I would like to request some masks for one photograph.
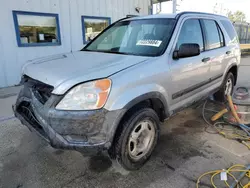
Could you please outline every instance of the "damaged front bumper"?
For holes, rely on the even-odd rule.
[[[40,100],[39,93],[31,87],[24,85],[24,88],[21,90],[16,103],[13,107],[14,113],[17,118],[32,131],[35,131],[47,141],[55,148],[76,150],[88,155],[94,155],[106,151],[110,148],[116,128],[123,114],[123,110],[112,111],[112,112],[105,109],[85,111],[70,111],[56,110],[55,107],[61,99],[62,96],[51,95],[45,103]]]

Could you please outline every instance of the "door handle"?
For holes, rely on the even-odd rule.
[[[227,51],[226,54],[229,55],[231,54],[231,51]]]
[[[211,58],[209,57],[205,57],[207,58],[203,58],[202,61],[202,62],[206,63],[206,62],[210,61]]]

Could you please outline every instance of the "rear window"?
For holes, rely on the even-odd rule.
[[[221,20],[221,22],[227,33],[231,40],[231,42],[236,43],[238,43],[238,37],[236,32],[231,22],[226,20]]]

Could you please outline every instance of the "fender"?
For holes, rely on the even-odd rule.
[[[162,86],[155,84],[149,84],[145,85],[142,85],[134,88],[126,89],[126,92],[122,91],[116,92],[110,95],[106,105],[105,104],[105,108],[111,111],[112,110],[125,109],[126,111],[135,105],[139,103],[148,99],[159,99],[163,105],[166,116],[169,117],[168,95],[164,88]]]
[[[109,142],[112,143],[113,143],[113,140],[118,127],[121,120],[124,116],[128,110],[137,104],[144,101],[148,99],[158,99],[162,102],[164,109],[165,114],[164,114],[166,118],[170,117],[170,116],[166,99],[165,99],[163,94],[157,91],[150,91],[152,92],[145,93],[141,95],[136,97],[126,104],[123,108],[119,110],[115,110],[114,112],[118,112],[119,113],[114,115],[117,115],[117,118],[115,122],[114,121],[111,130],[110,128],[109,139],[110,137]]]
[[[171,116],[170,115],[169,113],[169,109],[167,103],[167,102],[164,97],[160,92],[154,91],[156,92],[151,92],[143,94],[135,98],[127,104],[124,108],[127,110],[131,108],[135,105],[146,100],[151,99],[159,99],[163,105],[166,116],[167,117]]]
[[[235,66],[237,67],[237,74],[238,72],[238,68],[239,68],[237,63],[235,62],[234,62],[230,64],[229,63],[225,70],[223,76],[223,80],[224,80],[227,74],[232,67]],[[236,79],[235,81],[237,81]]]
[[[237,72],[238,70],[238,66],[236,62],[233,63],[228,65],[226,69],[225,68],[224,77],[232,67],[235,66],[237,67]]]

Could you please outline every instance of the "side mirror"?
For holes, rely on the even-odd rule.
[[[179,48],[179,50],[174,51],[173,58],[174,59],[176,59],[183,58],[196,56],[200,54],[200,48],[199,44],[191,43],[186,43],[182,44]]]

